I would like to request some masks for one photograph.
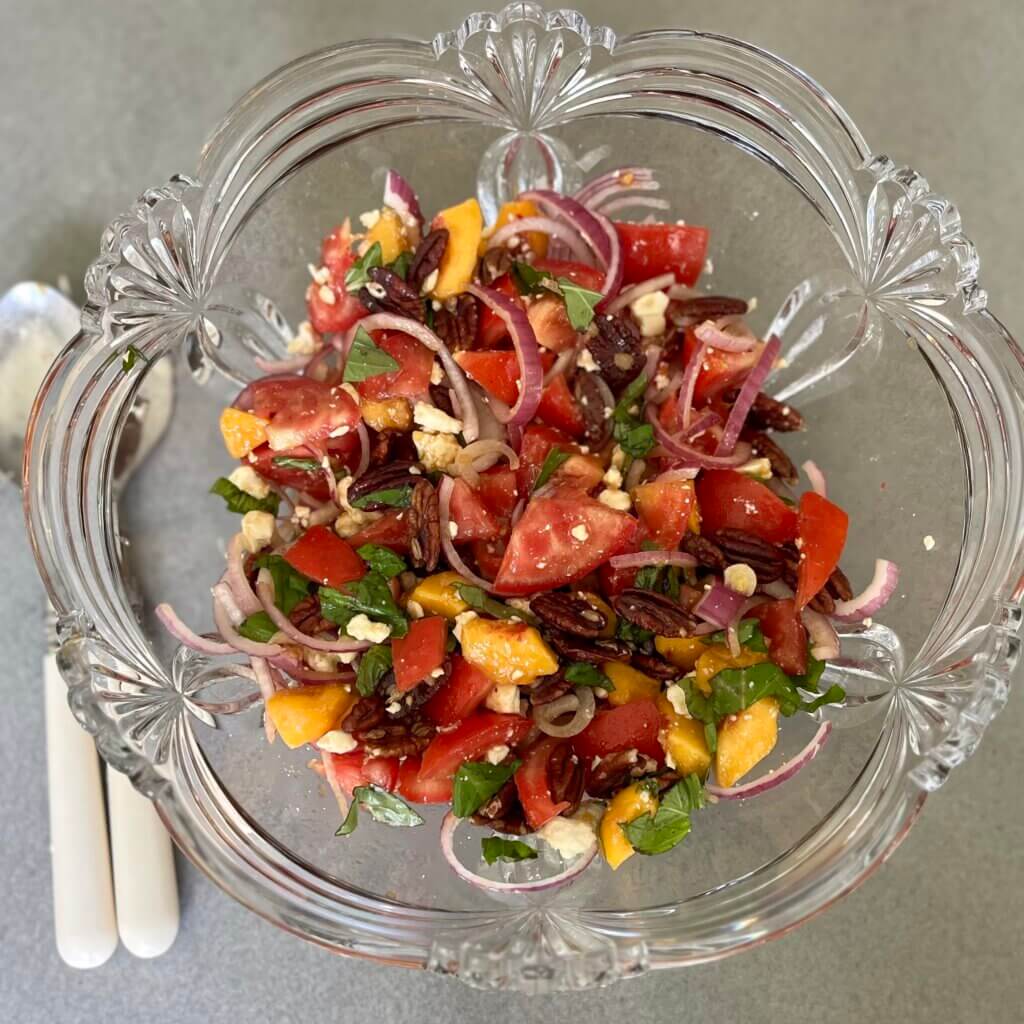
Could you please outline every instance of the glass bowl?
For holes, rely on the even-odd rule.
[[[207,142],[195,174],[152,189],[108,228],[88,277],[82,329],[51,369],[34,406],[25,471],[26,512],[40,570],[60,615],[61,661],[74,711],[108,760],[154,800],[181,849],[224,890],[273,923],[338,952],[453,974],[474,986],[538,991],[601,985],[649,970],[713,960],[786,932],[855,887],[895,850],[934,789],[970,753],[1005,700],[1019,649],[1024,471],[1021,350],[987,308],[974,248],[962,234],[956,208],[915,173],[871,152],[844,111],[818,84],[782,60],[739,40],[677,29],[620,37],[574,13],[518,3],[497,14],[477,14],[430,42],[374,40],[336,46],[293,62],[249,91]],[[176,649],[152,617],[155,603],[170,600],[189,623],[209,624],[209,587],[219,574],[233,521],[205,492],[227,464],[217,429],[218,411],[254,372],[253,356],[279,357],[303,307],[307,270],[323,234],[343,216],[378,206],[384,167],[394,166],[414,182],[428,210],[476,193],[487,211],[526,185],[572,190],[591,174],[635,162],[654,167],[672,214],[713,228],[708,283],[718,293],[758,297],[754,328],[781,335],[788,364],[772,378],[773,392],[799,405],[811,429],[786,439],[793,458],[814,457],[853,524],[844,564],[859,589],[879,556],[899,562],[901,585],[878,623],[843,636],[842,658],[828,671],[850,694],[844,706],[823,712],[836,726],[823,752],[793,780],[756,799],[720,804],[699,817],[692,837],[667,856],[634,859],[617,873],[595,863],[573,886],[531,896],[492,898],[460,882],[441,857],[434,811],[423,828],[395,833],[375,824],[336,840],[337,808],[303,753],[264,745],[259,713],[222,666]],[[169,433],[118,503],[112,492],[112,465],[120,430],[149,364],[174,359],[182,379]],[[802,747],[816,725],[809,719],[786,721],[775,764]],[[122,372],[129,345],[150,361]]]

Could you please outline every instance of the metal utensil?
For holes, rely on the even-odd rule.
[[[179,914],[173,854],[169,838],[151,803],[135,791],[123,774],[107,768],[107,785],[111,826],[109,846],[98,762],[94,744],[74,719],[68,707],[66,687],[57,670],[55,617],[50,609],[47,618],[47,651],[43,662],[55,929],[58,952],[69,965],[81,968],[99,966],[115,951],[118,934],[130,952],[142,957],[156,956],[168,949],[177,933]],[[23,282],[0,296],[0,472],[20,482],[21,453],[31,399],[49,364],[78,329],[79,311],[67,298],[50,286]],[[147,375],[125,424],[115,461],[115,494],[161,436],[169,419],[173,390],[171,370],[166,363],[155,366]],[[113,889],[111,885],[111,847],[113,856]]]

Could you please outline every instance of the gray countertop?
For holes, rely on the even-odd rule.
[[[620,1021],[626,1019],[760,1021],[1020,1021],[1024,941],[1024,806],[1020,794],[1024,706],[1018,693],[987,735],[979,753],[953,775],[894,858],[857,892],[790,936],[719,964],[650,976],[603,991],[533,1000],[474,992],[451,980],[337,958],[278,931],[231,901],[190,866],[179,863],[182,904],[181,935],[168,955],[147,963],[120,951],[101,969],[80,974],[61,965],[53,946],[47,843],[42,707],[37,667],[42,651],[42,601],[21,529],[16,491],[0,482],[0,528],[5,556],[0,621],[19,630],[19,645],[7,654],[0,741],[3,900],[0,912],[0,1018],[14,1022],[118,1021],[189,1022],[482,1019]],[[76,285],[95,252],[101,227],[146,187],[193,168],[203,137],[238,94],[277,65],[331,41],[390,33],[424,37],[453,24],[473,7],[445,0],[383,5],[319,0],[120,0],[8,0],[0,6],[0,137],[4,140],[0,290],[21,279],[68,275]],[[814,75],[841,99],[875,149],[925,172],[936,189],[958,199],[967,234],[978,246],[993,307],[1019,338],[1024,332],[1019,280],[1024,152],[1019,129],[1023,78],[1024,8],[1018,2],[822,4],[813,0],[711,5],[684,0],[652,0],[630,5],[580,0],[587,16],[625,31],[668,25],[703,28],[743,36],[783,55]]]

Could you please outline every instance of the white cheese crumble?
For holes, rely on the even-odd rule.
[[[463,422],[428,403],[417,400],[413,410],[413,418],[416,424],[420,426],[425,430],[442,434],[459,434],[463,429]]]
[[[334,305],[336,301],[336,297],[333,290],[330,286],[325,284],[320,286],[318,289],[318,295],[321,301],[327,305]]]
[[[414,619],[420,619],[424,617],[425,613],[423,606],[417,601],[413,599],[407,600],[406,610],[410,617]]]
[[[629,494],[621,490],[603,489],[598,496],[598,500],[603,504],[610,508],[620,511],[628,511],[631,506],[631,500]]]
[[[462,642],[462,631],[464,626],[469,622],[478,617],[476,611],[468,610],[456,615],[453,627],[453,634],[460,643]]]
[[[485,760],[491,764],[496,765],[501,763],[509,753],[510,749],[507,745],[496,745],[488,750],[485,754]]]
[[[746,597],[752,596],[756,589],[758,581],[754,570],[747,563],[738,563],[727,566],[722,577],[726,587]]]
[[[555,849],[565,860],[571,860],[590,850],[596,844],[596,830],[590,823],[584,820],[566,818],[559,815],[552,819],[537,831],[537,835]]]
[[[340,664],[351,664],[357,656],[357,652],[323,652],[314,650],[310,648],[304,648],[303,653],[306,664],[315,671],[332,672],[336,670]]]
[[[621,469],[612,464],[603,475],[603,482],[609,488],[615,490],[620,489],[623,481],[623,477]]]
[[[583,542],[587,541],[589,538],[589,532],[585,524],[580,523],[572,528],[570,531],[572,537],[578,541]]]
[[[266,498],[270,492],[270,484],[249,466],[239,466],[228,477],[229,481],[236,487],[253,498],[260,499]]]
[[[926,551],[932,551],[936,545],[936,542],[933,536],[927,534],[923,539],[923,545]]]
[[[443,383],[444,377],[444,373],[443,369],[436,359],[431,364],[430,383],[433,385],[437,386]]]
[[[334,526],[335,531],[341,538],[348,538],[359,532],[369,523],[379,518],[380,513],[370,512],[352,508],[342,511],[335,521]]]
[[[325,266],[318,267],[308,262],[307,268],[313,281],[318,285],[328,284],[331,279],[331,271]]]
[[[305,320],[300,323],[296,334],[287,345],[288,353],[294,355],[312,355],[317,349],[317,337],[309,321]]]
[[[655,291],[639,297],[630,304],[630,309],[639,324],[642,336],[646,338],[659,336],[664,333],[667,325],[664,313],[669,303],[669,299],[666,293],[661,291]]]
[[[436,287],[439,276],[439,268],[435,268],[424,280],[421,287],[421,294],[425,295],[431,292]]]
[[[242,516],[241,529],[246,547],[250,553],[255,553],[270,545],[274,536],[276,522],[274,517],[271,513],[262,511],[249,511]]]
[[[456,538],[458,534],[458,524],[454,520],[450,520],[448,524],[448,531],[452,539]]]
[[[519,714],[520,708],[520,702],[519,687],[514,684],[496,684],[487,696],[485,705],[488,709],[498,713],[513,714]]]
[[[382,643],[391,635],[391,628],[388,624],[373,622],[365,613],[359,613],[351,618],[345,628],[346,634],[355,639],[377,644]]]
[[[530,613],[530,603],[527,599],[519,598],[508,598],[504,601],[507,605],[519,611],[526,613]]]
[[[345,754],[357,748],[358,744],[354,737],[339,728],[328,732],[319,738],[316,744],[319,749],[338,754]]]
[[[772,478],[772,472],[770,460],[764,457],[751,459],[737,467],[738,471],[750,477],[766,480]]]
[[[580,352],[575,363],[579,369],[592,372],[597,372],[599,368],[589,348],[584,347]]]
[[[665,692],[665,697],[671,704],[676,713],[681,716],[688,718],[692,717],[688,710],[685,693],[684,689],[677,683],[672,683],[667,688]]]
[[[302,528],[308,527],[312,510],[308,507],[303,505],[296,505],[290,518],[293,525]]]
[[[420,461],[428,471],[445,471],[451,466],[461,451],[461,447],[455,437],[449,433],[431,433],[423,431],[413,431],[412,436]]]
[[[379,221],[381,217],[381,213],[380,209],[374,209],[360,213],[359,218],[360,222],[366,230],[371,230]]]

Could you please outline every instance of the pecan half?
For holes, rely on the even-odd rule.
[[[452,350],[461,350],[472,349],[476,343],[478,319],[478,308],[476,300],[473,296],[464,294],[458,297],[453,310],[444,305],[434,315],[434,331],[448,346]]]
[[[489,285],[510,270],[513,262],[511,253],[506,246],[499,246],[488,249],[481,258],[478,265],[478,274],[482,284]]]
[[[361,477],[350,485],[347,495],[350,503],[378,491],[398,488],[412,484],[414,480],[421,479],[413,476],[410,471],[415,466],[414,462],[402,460],[388,463],[369,470]],[[391,507],[383,503],[373,502],[365,506],[367,510],[376,511]]]
[[[618,615],[634,625],[662,636],[686,636],[696,625],[695,619],[677,603],[667,596],[636,588],[627,588],[611,599],[613,606]]]
[[[782,576],[786,561],[786,554],[782,549],[756,536],[737,529],[727,528],[717,532],[711,539],[717,544],[730,563],[745,563],[753,569],[760,583],[772,582]]]
[[[540,594],[531,601],[530,610],[547,625],[584,638],[597,638],[608,623],[605,615],[579,594],[552,591]]]
[[[341,725],[342,729],[352,735],[374,728],[385,722],[387,718],[384,701],[375,695],[361,697],[344,718]]]
[[[646,755],[639,754],[633,750],[624,750],[605,755],[590,771],[586,787],[588,793],[592,796],[600,798],[607,798],[620,789],[632,779],[641,777],[656,771],[657,765],[654,760]]]
[[[358,296],[361,303],[372,313],[388,313],[409,318],[421,322],[425,319],[424,302],[417,290],[388,268],[382,267],[375,267],[369,270],[370,283],[360,289]]]
[[[586,344],[603,377],[613,391],[621,390],[638,375],[645,362],[641,336],[638,328],[629,317],[618,314],[601,314],[594,318],[596,333]]]
[[[318,595],[312,594],[301,600],[295,605],[288,617],[291,623],[302,632],[308,635],[313,635],[320,632],[334,630],[337,625],[323,618],[320,613],[320,603]]]
[[[755,456],[768,458],[773,474],[789,484],[797,484],[799,477],[797,469],[786,453],[782,449],[768,434],[758,431],[743,431],[743,438],[751,444],[752,451]]]
[[[844,572],[837,566],[826,583],[826,587],[830,594],[837,600],[844,601],[848,601],[852,599],[854,595],[849,581]]]
[[[491,799],[477,810],[469,819],[475,824],[489,826],[499,832],[516,835],[523,835],[533,830],[526,823],[514,781],[510,779]]]
[[[602,447],[611,434],[612,425],[610,411],[614,407],[607,402],[611,391],[606,394],[607,385],[599,375],[590,371],[581,371],[576,374],[574,384],[574,394],[584,421],[585,440],[592,449]]]
[[[535,707],[550,703],[571,691],[574,687],[572,683],[565,679],[561,672],[553,676],[548,677],[528,689],[528,695],[531,705]]]
[[[553,749],[548,761],[548,784],[552,799],[557,803],[565,801],[570,805],[562,813],[569,816],[577,810],[585,790],[587,774],[587,766],[575,753],[569,743],[563,743]]]
[[[557,630],[551,630],[545,634],[551,645],[563,657],[573,660],[596,664],[606,661],[628,661],[632,653],[630,646],[622,641],[615,639],[602,639],[588,640]]]
[[[447,246],[450,234],[446,228],[439,228],[431,231],[423,237],[416,249],[407,274],[407,282],[417,293],[421,293],[424,281],[439,267]]]
[[[387,704],[398,704],[400,709],[389,716],[393,719],[399,719],[418,713],[419,708],[429,700],[446,681],[451,669],[451,659],[446,659],[442,667],[442,673],[435,677],[428,677],[406,691],[400,691],[393,679],[393,673],[389,673],[385,678],[391,680],[384,689],[383,696]]]
[[[678,668],[657,655],[649,655],[641,652],[637,652],[632,655],[631,664],[639,671],[659,680],[667,680],[676,679],[682,674]]]
[[[436,727],[430,722],[419,717],[398,719],[389,716],[387,721],[367,729],[358,730],[352,733],[353,737],[366,748],[366,754],[375,757],[401,757],[420,753],[427,747],[436,733]]]
[[[435,489],[429,481],[420,477],[413,490],[410,505],[411,529],[410,554],[414,565],[431,573],[437,566],[441,551],[438,498]]]
[[[680,300],[674,305],[673,312],[682,317],[698,317],[702,319],[712,319],[725,316],[745,315],[748,311],[748,304],[746,300],[726,296],[709,295],[694,297]]]
[[[762,393],[758,393],[748,415],[747,424],[751,427],[762,430],[774,430],[780,432],[790,432],[805,429],[805,422],[800,412],[791,406]]]
[[[722,572],[727,567],[728,563],[721,549],[712,541],[704,535],[688,533],[682,538],[680,546],[682,550],[696,558],[700,565]]]

